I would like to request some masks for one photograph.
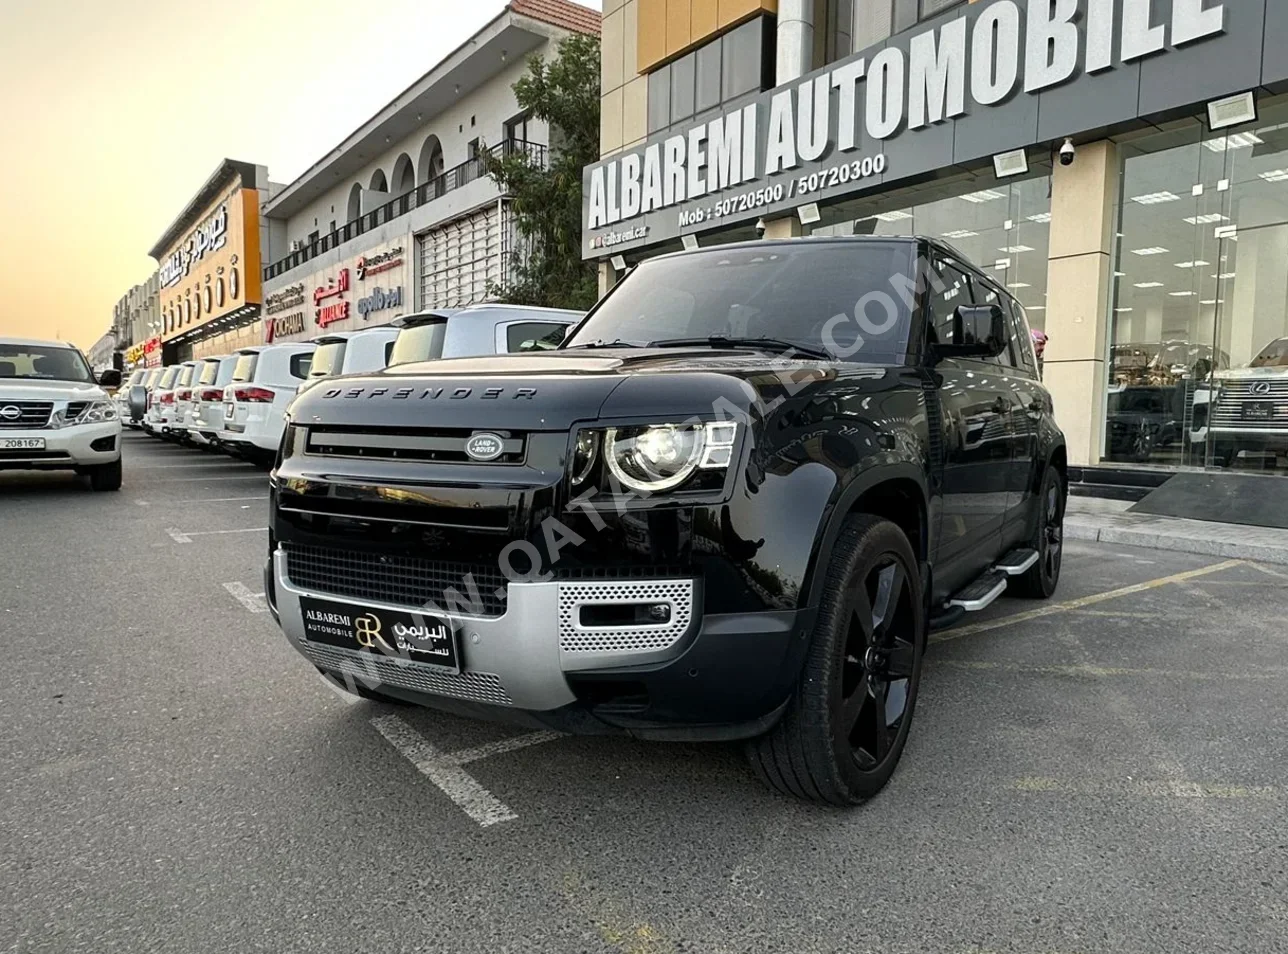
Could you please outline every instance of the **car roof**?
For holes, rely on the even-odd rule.
[[[336,343],[379,332],[397,332],[399,328],[389,325],[380,325],[356,330],[327,333],[316,336],[308,342],[301,343],[323,344]]]
[[[476,319],[481,322],[485,320],[494,321],[504,316],[516,320],[565,320],[570,323],[578,321],[585,315],[584,311],[502,303],[482,303],[458,309],[432,309],[395,318],[391,323],[395,327],[412,327],[432,320],[449,319],[453,321]]]
[[[78,350],[75,345],[64,341],[21,338],[17,337],[0,336],[0,345],[34,346],[58,348],[63,348],[71,350]]]

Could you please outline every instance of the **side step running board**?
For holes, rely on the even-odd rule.
[[[949,605],[959,607],[968,612],[975,612],[983,610],[993,603],[1006,590],[1009,579],[1008,574],[996,569],[990,569],[949,600]]]
[[[1009,576],[1018,576],[1030,569],[1040,558],[1037,550],[1025,548],[1012,550],[995,565],[995,569]]]
[[[973,582],[953,596],[946,604],[946,610],[932,620],[931,629],[945,628],[957,620],[952,615],[952,608],[956,609],[958,615],[963,612],[978,612],[988,607],[1005,592],[1010,578],[1024,573],[1038,562],[1039,554],[1035,549],[1022,548],[1013,550]]]

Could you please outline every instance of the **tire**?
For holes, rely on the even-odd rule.
[[[119,459],[112,464],[100,465],[85,469],[89,478],[91,489],[97,492],[104,491],[117,491],[121,489],[123,476],[122,461]]]
[[[1023,574],[1010,580],[1007,595],[1033,599],[1048,599],[1055,593],[1059,581],[1063,550],[1063,522],[1067,501],[1067,493],[1062,476],[1056,467],[1048,466],[1044,474],[1039,496],[1040,508],[1037,527],[1029,546],[1040,554],[1037,563]]]
[[[911,726],[927,639],[927,622],[918,563],[903,530],[891,522],[871,515],[853,515],[845,521],[828,566],[818,616],[801,680],[780,722],[769,733],[748,743],[747,754],[754,769],[772,789],[801,799],[840,806],[856,805],[876,795],[891,777],[902,753]],[[891,722],[892,705],[899,710]]]

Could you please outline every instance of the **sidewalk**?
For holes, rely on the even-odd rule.
[[[1065,539],[1110,543],[1288,565],[1288,530],[1128,513],[1131,503],[1117,500],[1070,496],[1065,522]]]

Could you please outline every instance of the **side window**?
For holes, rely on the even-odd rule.
[[[312,352],[305,352],[296,354],[291,356],[289,364],[290,374],[299,379],[303,379],[307,378],[311,368],[313,355]]]
[[[547,350],[557,347],[562,340],[565,327],[563,323],[539,322],[515,322],[506,327],[506,350],[512,353],[520,351],[524,341],[534,341],[538,350]]]
[[[1031,331],[1023,306],[1016,299],[1009,299],[1010,313],[1011,348],[1018,358],[1018,366],[1022,368],[1032,377],[1038,377],[1038,369]]]
[[[932,264],[942,287],[931,287],[928,293],[928,319],[933,343],[952,341],[954,311],[958,306],[974,304],[974,293],[970,277],[956,266],[941,258],[936,258]]]
[[[384,366],[388,367],[390,363],[396,339],[396,338],[387,342],[384,347]]]
[[[1001,308],[1006,321],[1008,342],[1007,347],[996,357],[984,359],[989,362],[1012,368],[1020,366],[1015,349],[1014,335],[1010,326],[1011,318],[1008,296],[990,283],[976,280],[974,284],[977,304],[996,304]]]

